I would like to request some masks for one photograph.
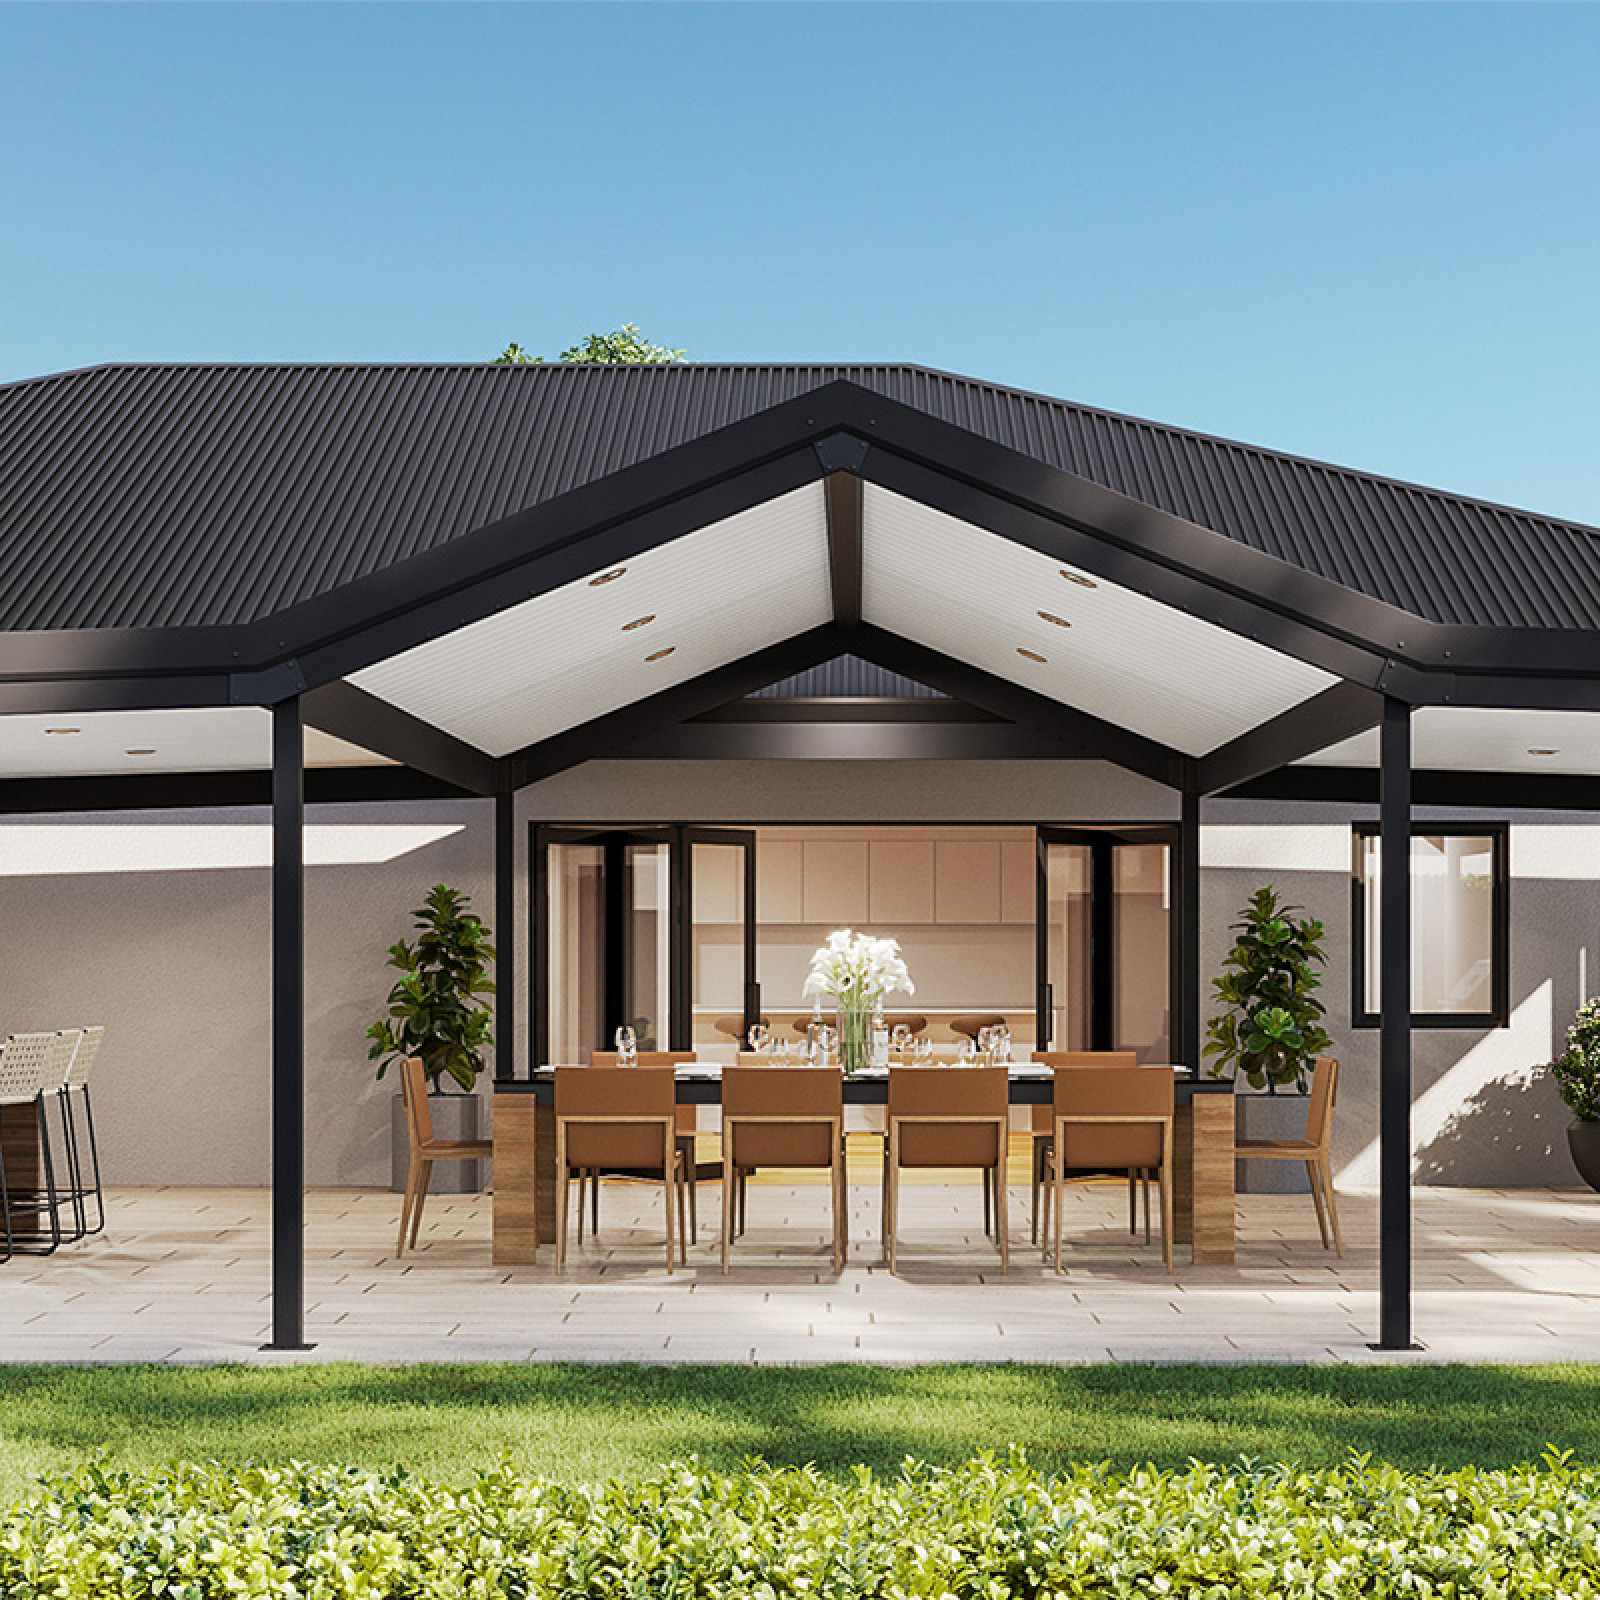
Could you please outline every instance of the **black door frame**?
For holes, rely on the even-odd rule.
[[[1063,826],[1043,824],[1036,827],[1036,1037],[1039,1050],[1051,1048],[1054,1006],[1049,967],[1049,908],[1048,853],[1051,845],[1074,845],[1089,849],[1089,1049],[1117,1049],[1115,1030],[1116,958],[1114,864],[1117,847],[1160,843],[1168,848],[1169,915],[1168,962],[1168,1015],[1169,1049],[1175,1056],[1179,1046],[1179,1008],[1186,989],[1182,976],[1182,917],[1179,913],[1177,886],[1182,882],[1183,829],[1178,825],[1105,826]]]
[[[632,920],[627,914],[625,852],[630,846],[666,846],[668,853],[669,900],[665,918],[668,942],[667,1050],[693,1049],[692,976],[693,892],[693,846],[699,843],[743,848],[744,971],[743,1003],[745,1032],[760,1013],[760,985],[757,971],[756,878],[756,831],[685,824],[614,826],[534,823],[530,824],[529,969],[529,1037],[534,1065],[550,1061],[549,935],[549,846],[553,844],[598,845],[603,851],[602,1035],[590,1048],[605,1049],[624,1009]]]

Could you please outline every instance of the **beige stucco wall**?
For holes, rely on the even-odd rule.
[[[95,1088],[107,1176],[125,1183],[236,1184],[265,1182],[269,1168],[268,874],[263,866],[216,865],[215,829],[265,829],[264,810],[0,820],[0,899],[7,953],[0,971],[0,1025],[12,1031],[104,1021],[109,1030]],[[1546,1082],[1528,1082],[1528,1068],[1550,1056],[1578,999],[1580,976],[1600,987],[1600,822],[1554,814],[1520,821],[1512,833],[1512,1027],[1415,1035],[1419,1180],[1504,1184],[1574,1181],[1564,1146],[1565,1114]],[[1171,792],[1097,763],[594,763],[532,788],[519,799],[523,820],[892,821],[1162,820],[1176,815]],[[307,868],[307,1177],[314,1184],[386,1182],[390,1085],[373,1083],[361,1033],[387,992],[383,956],[427,886],[443,878],[467,890],[484,917],[493,917],[491,804],[477,801],[310,808],[308,823],[362,840],[373,827],[425,826],[443,834],[384,861]],[[1271,881],[1330,924],[1327,996],[1346,1079],[1338,1117],[1338,1157],[1348,1184],[1375,1182],[1376,1033],[1349,1027],[1349,825],[1360,809],[1212,802],[1203,808],[1203,966],[1215,970],[1233,913],[1259,881]],[[158,871],[32,870],[18,830],[80,828],[104,850],[109,830],[159,827],[199,841],[187,862]]]

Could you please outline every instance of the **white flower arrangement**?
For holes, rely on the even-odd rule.
[[[805,998],[831,996],[843,1007],[870,1007],[877,1004],[891,991],[902,991],[909,995],[916,993],[897,941],[854,932],[846,927],[831,934],[826,945],[816,949],[802,991]]]

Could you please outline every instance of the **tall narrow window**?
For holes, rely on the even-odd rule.
[[[1504,1027],[1508,1018],[1508,830],[1506,824],[1423,824],[1414,827],[1411,845],[1412,946],[1411,959],[1412,1025],[1418,1027]],[[1352,987],[1355,1026],[1377,1026],[1380,1003],[1380,946],[1381,856],[1376,824],[1358,824],[1355,830],[1352,922],[1354,963]]]

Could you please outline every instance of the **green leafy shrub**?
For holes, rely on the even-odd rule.
[[[1556,1080],[1562,1098],[1578,1119],[1585,1121],[1600,1121],[1600,999],[1590,998],[1580,1006],[1567,1032],[1563,1051],[1548,1065]]]
[[[11,1600],[430,1600],[730,1600],[852,1600],[856,1597],[1192,1597],[1306,1600],[1404,1596],[1414,1600],[1591,1600],[1600,1595],[1600,1474],[1553,1455],[1540,1467],[1411,1474],[1358,1459],[1336,1469],[1192,1464],[1182,1472],[1081,1467],[1053,1478],[987,1455],[951,1471],[909,1464],[892,1480],[859,1470],[850,1482],[832,1482],[809,1468],[712,1473],[677,1464],[646,1480],[567,1488],[500,1469],[465,1487],[347,1468],[178,1466],[146,1475],[86,1467],[0,1515],[0,1594]]]
[[[1209,1021],[1203,1055],[1215,1058],[1214,1076],[1241,1075],[1254,1087],[1274,1089],[1289,1084],[1304,1091],[1312,1062],[1331,1047],[1331,1038],[1322,1025],[1325,1009],[1315,993],[1322,981],[1316,969],[1325,962],[1323,923],[1300,915],[1302,908],[1281,903],[1276,890],[1269,884],[1256,891],[1232,928],[1237,939],[1213,985],[1215,997],[1226,1009]]]

